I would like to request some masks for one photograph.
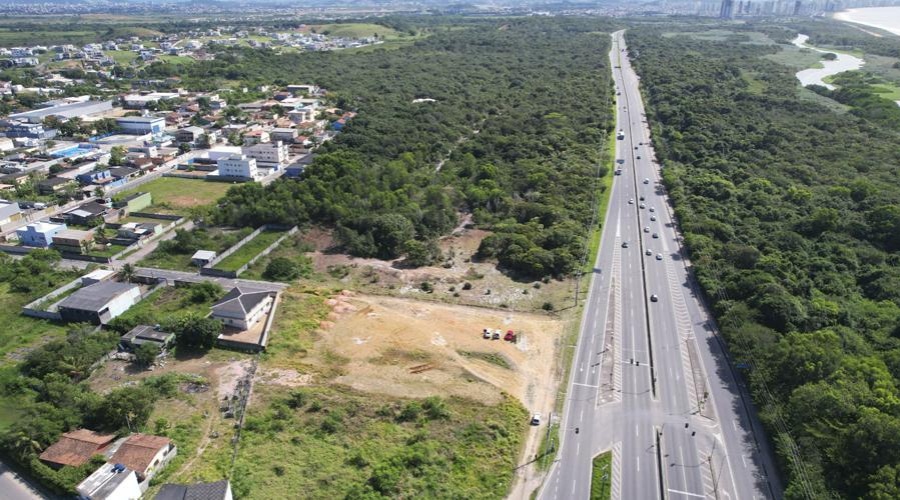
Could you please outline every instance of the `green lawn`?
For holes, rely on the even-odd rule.
[[[179,213],[184,213],[187,209],[211,204],[223,196],[231,184],[199,180],[168,177],[162,177],[143,184],[132,190],[125,191],[116,194],[123,197],[134,192],[151,192],[154,206],[159,205],[164,205]],[[150,207],[147,211],[155,211]]]
[[[194,63],[195,59],[186,56],[166,55],[159,56],[159,60],[165,62],[175,64],[185,65]]]
[[[611,475],[611,452],[606,452],[596,456],[593,460],[590,500],[606,500],[610,499],[611,495],[610,487],[611,483],[610,479]]]
[[[189,286],[171,287],[167,286],[157,290],[121,315],[114,320],[126,322],[134,320],[146,324],[155,324],[170,316],[194,313],[205,315],[209,313],[212,300],[192,300],[192,294],[195,287]]]
[[[133,61],[138,58],[138,54],[136,52],[123,50],[119,50],[115,51],[106,51],[105,54],[115,60],[117,64],[124,65],[129,65]]]
[[[356,38],[364,38],[374,36],[376,33],[380,39],[388,40],[400,37],[402,33],[390,28],[381,25],[370,23],[350,23],[346,24],[331,24],[314,26],[310,27],[319,33],[326,34],[333,37]]]
[[[127,247],[123,245],[114,244],[110,244],[107,248],[101,249],[95,249],[88,253],[88,255],[100,257],[111,257],[116,254],[126,249]]]
[[[235,271],[245,264],[254,257],[274,242],[286,232],[283,231],[263,231],[235,252],[217,264],[215,268],[227,271]]]
[[[892,100],[900,100],[900,86],[888,83],[881,83],[879,84],[873,84],[872,86],[874,91],[881,97]]]
[[[20,294],[11,292],[7,283],[0,283],[0,324],[4,325],[0,333],[0,366],[17,361],[21,358],[21,353],[9,354],[20,349],[30,347],[43,338],[50,339],[64,336],[67,329],[64,325],[25,316],[21,314],[21,307],[38,297],[25,297]],[[64,281],[56,285],[62,285]]]

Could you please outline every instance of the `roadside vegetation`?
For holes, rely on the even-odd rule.
[[[592,463],[592,475],[590,496],[590,500],[610,500],[611,496],[611,492],[612,472],[611,468],[612,464],[612,456],[611,452],[605,452],[593,458]]]
[[[867,100],[845,99],[851,111],[841,114],[799,98],[794,70],[764,58],[779,49],[774,45],[746,44],[741,36],[719,40],[674,36],[663,39],[657,28],[641,27],[626,33],[644,91],[665,183],[672,198],[698,280],[711,303],[734,360],[746,369],[752,392],[787,476],[786,498],[897,498],[900,494],[900,410],[900,269],[896,255],[900,247],[900,189],[896,181],[900,136],[888,115],[870,112]],[[869,37],[862,49],[900,55],[898,39]],[[843,33],[836,24],[814,23],[812,44],[840,43],[827,32]],[[792,39],[796,30],[768,25],[759,27],[779,42]],[[756,75],[761,89],[748,89],[747,72]]]

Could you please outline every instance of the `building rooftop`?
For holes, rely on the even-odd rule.
[[[133,470],[114,463],[106,463],[95,471],[77,486],[76,490],[86,497],[98,499],[105,499],[110,497],[123,482],[128,480]]]
[[[153,117],[133,116],[128,117],[122,117],[116,118],[117,122],[130,123],[152,123],[158,121],[164,121],[164,117]]]
[[[112,107],[112,101],[85,101],[38,109],[26,112],[11,114],[8,118],[14,120],[20,120],[37,121],[47,116],[58,115],[70,118],[91,113],[91,108],[108,103],[110,108]]]
[[[66,229],[58,232],[54,237],[54,239],[67,240],[71,240],[84,241],[88,240],[93,239],[93,231],[86,231],[70,229]]]
[[[153,327],[148,325],[138,325],[120,338],[124,341],[136,344],[144,343],[142,341],[161,343],[165,343],[168,338],[174,334],[171,333],[157,330]]]
[[[67,225],[48,222],[41,221],[29,224],[24,229],[30,229],[35,232],[44,233],[59,229],[65,229]]]
[[[78,466],[85,463],[100,449],[108,445],[115,439],[115,435],[102,434],[86,429],[79,429],[74,431],[63,434],[59,440],[42,452],[39,459],[49,462],[63,465]]]
[[[59,303],[60,308],[83,310],[98,312],[104,308],[110,301],[134,288],[139,288],[134,284],[107,281],[90,285],[80,289]]]
[[[111,458],[109,462],[116,463],[120,463],[142,474],[147,470],[156,455],[161,449],[170,445],[172,441],[168,438],[159,436],[140,434],[134,434],[127,439],[116,451]]]
[[[213,314],[222,314],[228,316],[232,316],[237,315],[244,316],[260,303],[272,295],[272,292],[256,290],[243,290],[239,287],[235,287],[230,291],[221,299],[212,305]]]
[[[196,259],[201,260],[213,260],[216,256],[216,252],[207,250],[197,250],[192,256],[192,260]]]

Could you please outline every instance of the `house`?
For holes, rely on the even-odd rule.
[[[149,192],[137,192],[119,199],[113,202],[113,206],[118,209],[125,208],[128,213],[137,212],[146,208],[152,204],[152,194]]]
[[[232,155],[219,159],[217,162],[219,172],[219,176],[233,178],[251,180],[256,179],[258,175],[257,160],[253,158],[249,158],[244,155]]]
[[[57,250],[61,252],[80,254],[88,253],[93,248],[94,238],[94,233],[91,231],[87,231],[68,229],[64,229],[56,232],[52,237],[52,246]]]
[[[0,226],[22,219],[22,213],[19,204],[15,202],[0,202]]]
[[[74,224],[85,225],[89,226],[102,221],[110,209],[106,205],[93,201],[82,204],[78,208],[62,214],[62,218],[69,220]]]
[[[175,338],[173,333],[160,331],[151,326],[145,325],[138,325],[120,338],[120,345],[127,350],[132,350],[143,344],[151,344],[155,345],[161,349],[166,347],[174,342]]]
[[[228,479],[210,483],[198,483],[191,485],[164,484],[155,498],[155,500],[233,500],[232,493]]]
[[[114,167],[109,169],[110,174],[112,178],[117,180],[122,179],[129,179],[137,175],[141,171],[137,168],[123,167]]]
[[[215,251],[201,250],[197,250],[192,256],[191,261],[193,265],[202,267],[207,265],[215,259],[217,255]]]
[[[135,471],[140,482],[152,479],[154,475],[166,465],[177,453],[177,448],[169,438],[158,436],[142,434],[133,434],[124,442],[117,449],[110,459],[111,463],[121,464]]]
[[[165,118],[159,117],[121,117],[116,119],[117,124],[121,127],[123,132],[127,134],[141,135],[148,134],[158,135],[163,133],[165,129]]]
[[[63,466],[71,466],[76,467],[84,464],[94,455],[102,454],[115,441],[115,435],[102,434],[86,429],[79,429],[62,435],[58,441],[43,451],[39,457],[41,461],[52,467],[57,469]]]
[[[273,292],[235,287],[221,299],[212,306],[212,317],[221,320],[225,325],[243,330],[249,329],[267,314],[273,305],[275,296]]]
[[[97,283],[80,289],[59,303],[58,310],[63,320],[69,322],[87,322],[95,324],[105,324],[128,309],[139,301],[141,297],[140,289],[137,285],[110,281]]]
[[[112,175],[109,169],[101,169],[80,174],[75,177],[82,185],[89,185],[94,184],[99,185],[111,182],[113,180]]]
[[[43,195],[53,195],[61,192],[65,192],[68,188],[76,186],[75,182],[71,179],[63,177],[53,177],[45,179],[38,182],[37,187],[39,193]]]
[[[287,91],[295,95],[314,95],[319,93],[320,89],[317,85],[297,84],[287,85]]]
[[[75,487],[80,499],[95,500],[138,500],[142,494],[135,471],[121,464],[115,463],[105,463]]]
[[[19,240],[24,246],[43,248],[48,248],[53,241],[53,237],[62,231],[67,229],[67,225],[48,222],[36,222],[27,225],[23,228],[16,231]]]
[[[162,233],[162,224],[151,222],[140,223],[132,222],[130,223],[122,224],[117,231],[117,235],[119,238],[135,240],[160,234]]]
[[[194,143],[206,132],[203,128],[195,126],[190,126],[181,129],[177,131],[175,136],[177,141],[183,143]]]
[[[7,127],[5,133],[7,138],[20,138],[43,139],[51,139],[57,135],[57,129],[45,129],[41,123],[20,123],[12,122]]]
[[[267,143],[271,140],[269,132],[262,130],[253,130],[248,132],[243,135],[244,145],[251,145],[258,144]]]
[[[298,137],[298,133],[297,129],[293,128],[275,128],[270,131],[270,136],[272,141],[281,141],[287,144],[291,144]]]

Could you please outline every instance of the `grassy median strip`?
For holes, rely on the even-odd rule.
[[[611,484],[610,480],[611,474],[611,452],[605,452],[593,458],[590,500],[609,500],[611,497]]]

